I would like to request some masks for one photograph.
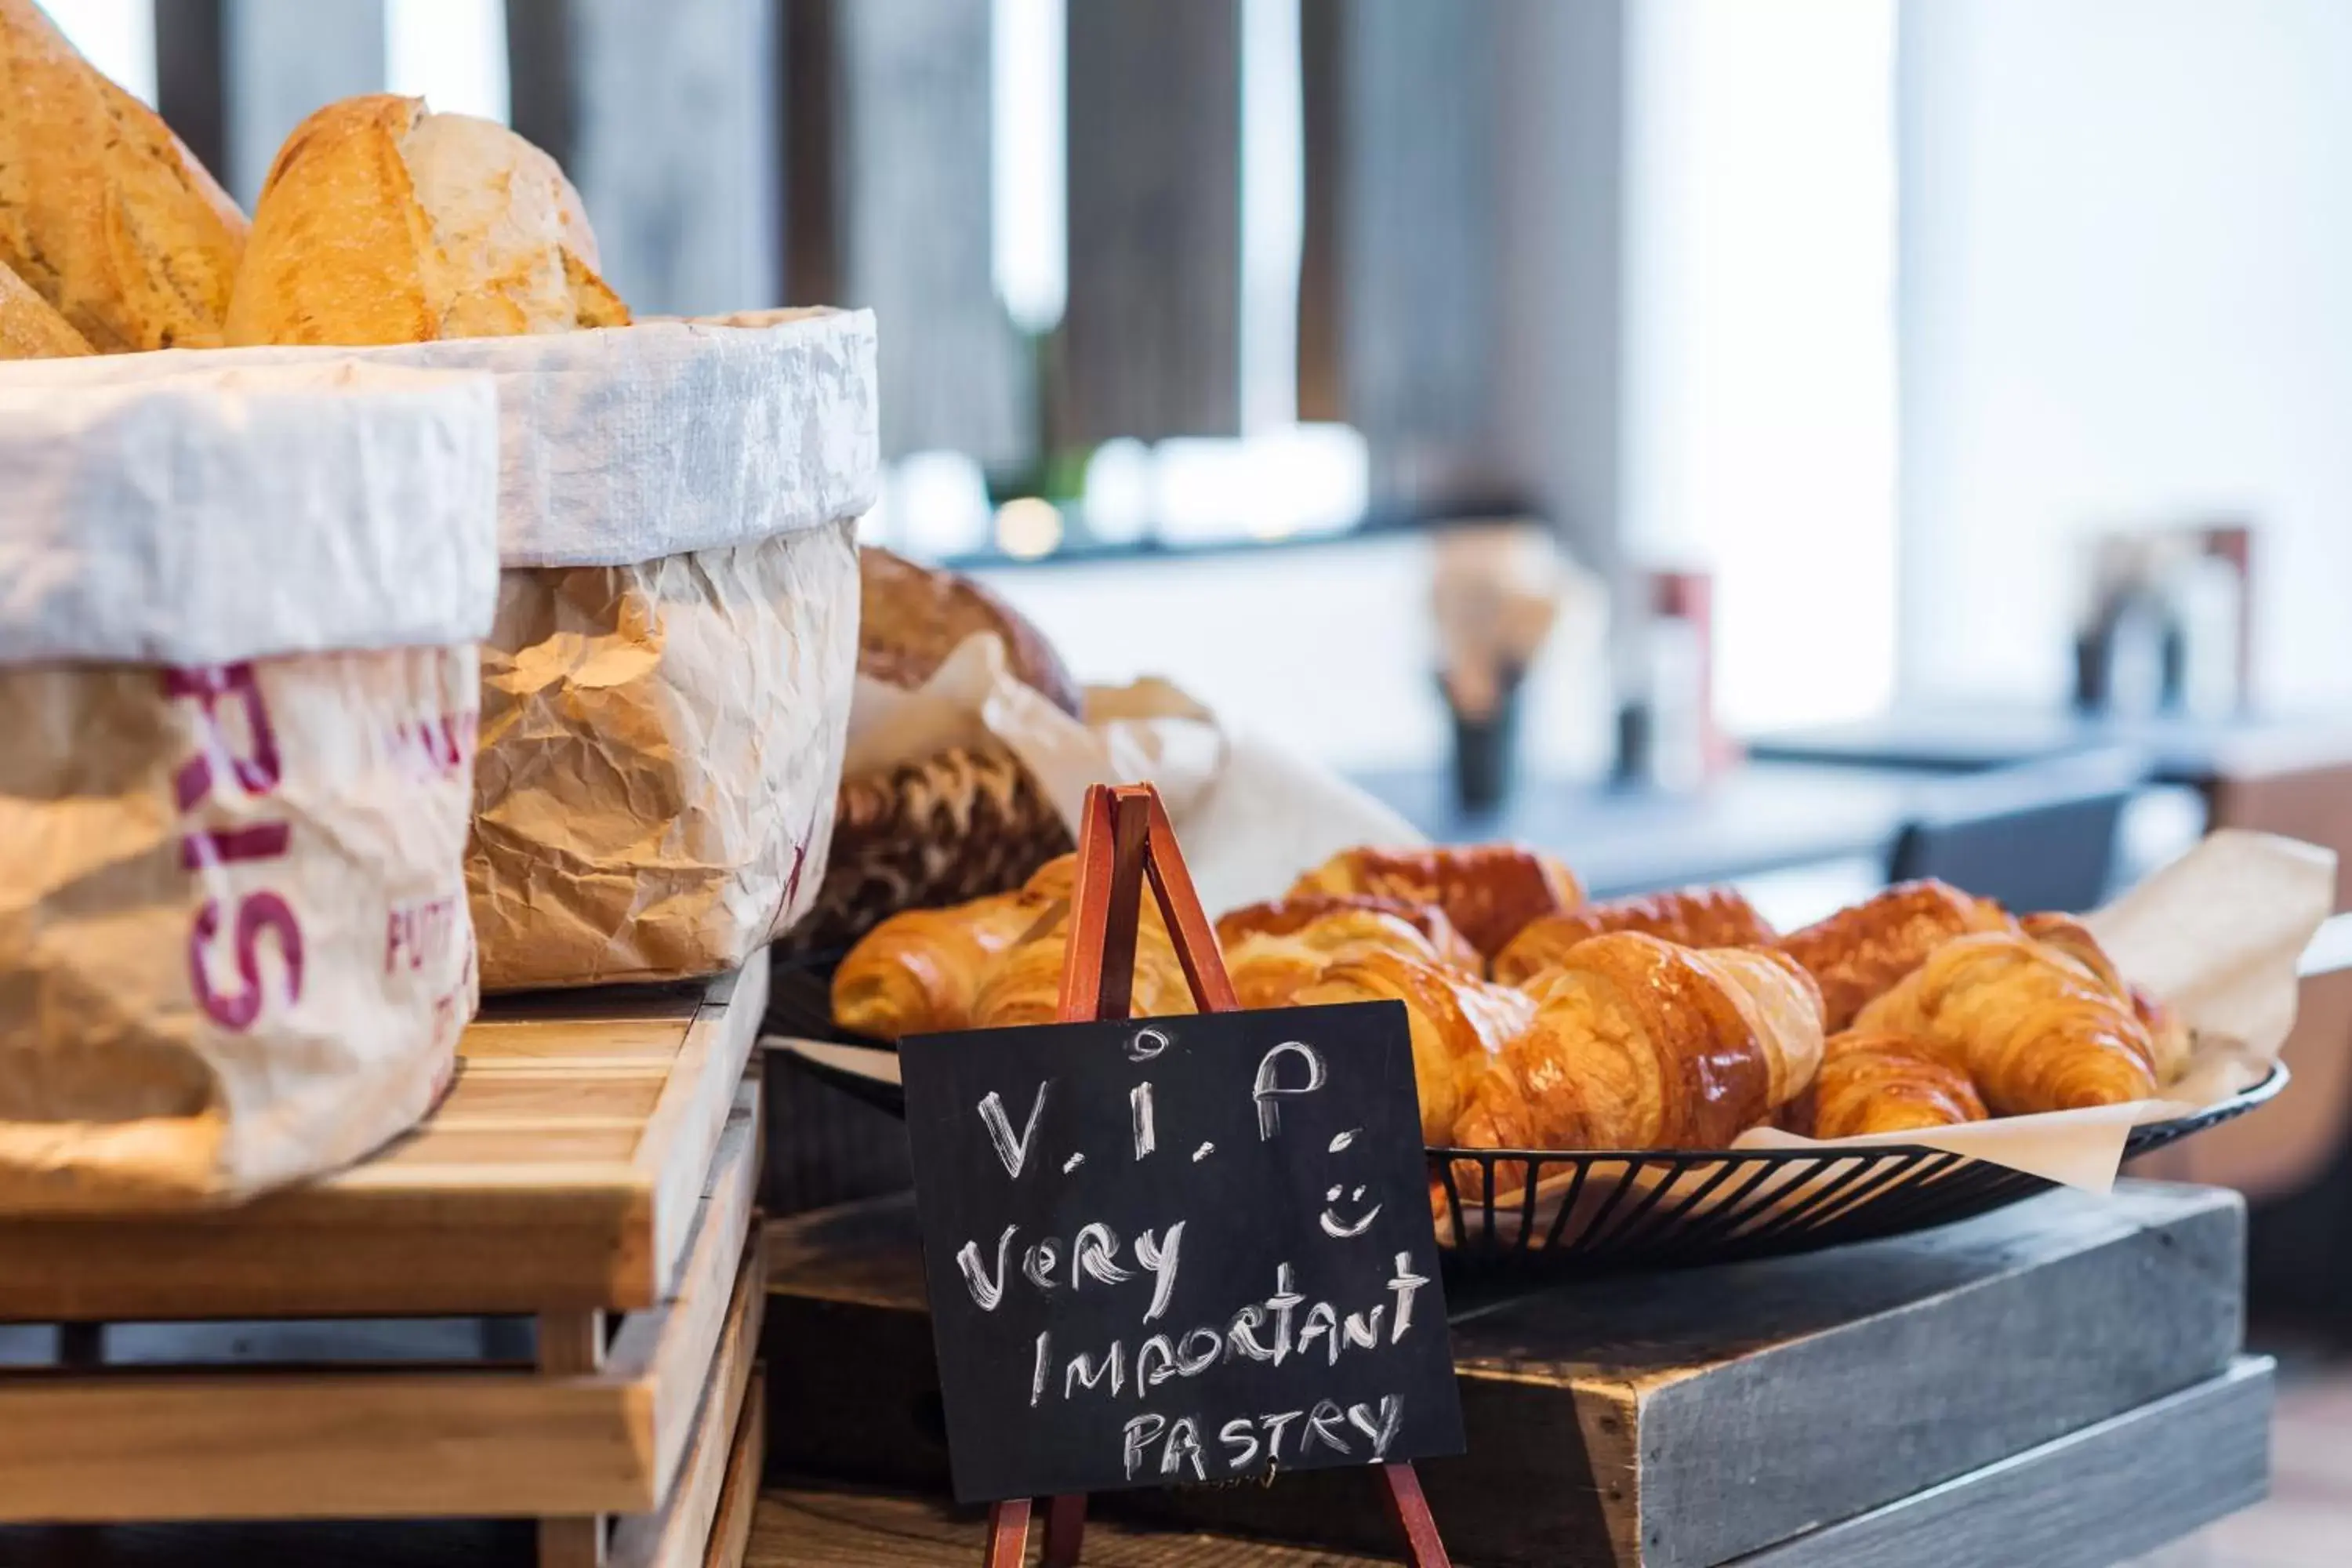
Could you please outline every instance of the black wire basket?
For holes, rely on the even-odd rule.
[[[1565,1151],[1431,1149],[1429,1159],[1438,1237],[1454,1269],[1520,1268],[1580,1275],[1631,1268],[1665,1268],[1790,1255],[1917,1231],[1979,1215],[2055,1186],[2042,1177],[1948,1152],[1910,1144],[1842,1149]],[[2244,1113],[2274,1096],[2289,1079],[2280,1063],[2261,1082],[2220,1103],[2187,1116],[2130,1129],[2125,1157],[2146,1154]]]
[[[1918,1231],[1979,1215],[2054,1187],[2047,1179],[1946,1151],[1894,1144],[1840,1149],[1560,1151],[1431,1148],[1428,1154],[1435,1228],[1451,1276],[1520,1273],[1571,1278],[1623,1270],[1688,1267],[1798,1254]],[[833,1024],[826,984],[830,963],[778,961],[766,1026],[771,1034],[873,1046]],[[2275,1096],[2289,1079],[2284,1064],[2275,1064],[2262,1082],[2191,1115],[2130,1129],[2125,1157],[2141,1156],[2245,1113]],[[905,1104],[898,1086],[794,1058],[794,1065],[860,1100],[903,1117]]]

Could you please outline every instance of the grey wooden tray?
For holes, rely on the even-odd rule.
[[[2126,1182],[2111,1199],[2054,1193],[1958,1226],[1823,1254],[1727,1266],[1705,1277],[1638,1273],[1488,1298],[1448,1289],[1470,1452],[1420,1467],[1437,1520],[1462,1562],[1573,1568],[1710,1568],[1853,1521],[2231,1373],[2242,1341],[2242,1203],[2211,1189]],[[782,1221],[770,1228],[771,1466],[778,1470],[945,1493],[948,1476],[915,1226],[908,1205],[887,1200]],[[1286,1476],[1275,1487],[1126,1494],[1104,1503],[1165,1526],[1256,1534],[1376,1554],[1391,1548],[1376,1494],[1360,1472]],[[2260,1426],[2231,1416],[2212,1455],[2216,1479],[2189,1489],[2210,1516],[2249,1500],[2263,1470]],[[2163,1537],[2129,1542],[2105,1559],[2021,1552],[2008,1563],[2113,1561]],[[2267,1373],[2221,1402],[2238,1412],[2267,1401]],[[1945,1563],[1932,1554],[1855,1556],[1863,1563]],[[2175,1484],[2194,1453],[2167,1458]]]

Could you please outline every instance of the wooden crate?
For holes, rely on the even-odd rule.
[[[2263,1498],[2273,1369],[2265,1358],[2240,1357],[2227,1372],[2187,1390],[1852,1518],[1829,1522],[1723,1564],[1734,1568],[2108,1568]],[[749,1563],[809,1568],[959,1568],[980,1560],[984,1515],[906,1496],[791,1486],[772,1492],[751,1545]],[[1360,1554],[1202,1533],[1139,1529],[1111,1518],[1089,1523],[1086,1561],[1101,1568],[1169,1568],[1210,1562],[1230,1568],[1367,1568],[1397,1561],[1392,1546]]]
[[[1453,1331],[1469,1454],[1417,1466],[1440,1526],[1462,1561],[1582,1568],[1707,1568],[1766,1553],[1772,1562],[1840,1562],[1829,1540],[1895,1539],[1915,1548],[1945,1507],[1984,1517],[2016,1487],[2012,1460],[2048,1448],[2046,1474],[2091,1469],[2166,1426],[2166,1401],[2189,1394],[2201,1426],[2166,1462],[2184,1513],[2102,1491],[2097,1501],[2181,1530],[2260,1495],[2269,1370],[2242,1361],[2243,1205],[2211,1189],[2126,1184],[2109,1200],[2057,1193],[1966,1224],[1834,1252],[1691,1272],[1622,1276],[1479,1303],[1459,1299]],[[880,1199],[770,1226],[771,1464],[778,1472],[945,1493],[948,1475],[916,1229],[907,1204]],[[1391,1548],[1388,1526],[1368,1472],[1336,1469],[1286,1476],[1272,1486],[1107,1494],[1099,1508],[1165,1526],[1276,1537],[1377,1555]],[[2202,1462],[2213,1484],[2187,1487],[2177,1473]],[[2128,1417],[2133,1436],[2094,1436]],[[1895,1553],[1856,1562],[1946,1562]]]
[[[757,964],[708,986],[541,995],[493,1005],[464,1035],[454,1088],[423,1127],[356,1168],[234,1211],[184,1217],[0,1224],[0,1322],[58,1324],[57,1365],[0,1369],[0,1521],[47,1523],[422,1518],[537,1518],[542,1563],[700,1564],[714,1537],[740,1552],[749,1517],[741,1478],[759,1465],[760,1396],[751,1391],[765,1297],[756,1200],[761,1168],[760,1089],[752,1051],[767,971]]]

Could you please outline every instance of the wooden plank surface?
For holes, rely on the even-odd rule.
[[[1115,437],[1237,434],[1241,378],[1241,0],[1090,0],[1067,8],[1067,298],[1061,344],[1065,374],[1053,426],[1065,446],[1082,447]]]
[[[721,978],[720,1000],[706,1000],[688,1029],[660,1097],[646,1121],[632,1162],[637,1180],[654,1194],[653,1256],[663,1278],[687,1245],[687,1227],[692,1218],[712,1149],[728,1122],[752,1053],[766,999],[770,968],[762,952],[743,971]]]
[[[888,326],[878,338],[879,380],[892,390],[879,410],[885,458],[936,448],[964,452],[992,471],[1032,460],[1038,437],[1034,360],[996,293],[992,251],[992,0],[897,0],[877,5],[850,2],[835,6],[835,218],[840,240],[838,289],[824,299],[873,310]]]
[[[1484,456],[1496,397],[1496,145],[1495,112],[1501,6],[1430,6],[1414,0],[1353,0],[1346,11],[1340,48],[1346,120],[1339,191],[1347,416],[1404,482],[1466,484],[1468,462]]]
[[[315,109],[346,96],[383,91],[387,62],[383,0],[351,0],[322,6],[314,0],[226,0],[221,23],[226,71],[225,159],[212,167],[242,207],[250,211],[264,177],[289,133]]]
[[[1465,1562],[1715,1563],[1883,1504],[2218,1374],[2241,1345],[2242,1210],[2232,1194],[2129,1183],[2110,1201],[2062,1193],[1937,1232],[1821,1255],[1707,1271],[1598,1279],[1479,1309],[1454,1325],[1471,1454],[1420,1467],[1437,1519]],[[947,1477],[911,1217],[887,1201],[771,1226],[771,1462],[781,1470],[942,1489]],[[1386,1543],[1376,1489],[1362,1473],[1287,1476],[1273,1489],[1198,1489],[1105,1500],[1194,1528],[1234,1530],[1375,1552]],[[811,1406],[829,1413],[821,1447],[793,1413]]]
[[[2216,1377],[1867,1513],[1814,1530],[1772,1549],[1707,1568],[2101,1568],[2188,1533],[2260,1500],[2265,1487],[2273,1371],[2269,1359],[2247,1356]],[[792,1487],[768,1494],[746,1561],[754,1568],[946,1568],[976,1563],[984,1526],[981,1511],[905,1497]],[[1212,1562],[1238,1568],[1351,1568],[1396,1560],[1392,1552],[1365,1555],[1196,1533],[1155,1531],[1116,1521],[1090,1521],[1085,1562],[1106,1568],[1167,1568]]]
[[[887,1494],[794,1488],[771,1489],[763,1497],[744,1563],[751,1568],[979,1568],[985,1535],[985,1511],[956,1510],[941,1503]],[[1190,1533],[1144,1531],[1113,1521],[1089,1520],[1082,1559],[1088,1568],[1369,1568],[1371,1563],[1397,1561]]]
[[[2264,1360],[2244,1359],[2217,1378],[1876,1511],[1811,1532],[1733,1568],[2090,1568],[2146,1549],[2253,1501],[2262,1493],[2272,1370]],[[19,1568],[251,1568],[260,1564],[332,1563],[338,1568],[529,1568],[531,1537],[515,1524],[434,1522],[413,1524],[118,1527],[86,1531],[0,1530],[0,1560]],[[968,1568],[979,1559],[984,1515],[927,1499],[793,1486],[752,1497],[759,1390],[750,1392],[705,1565],[709,1568]],[[1163,1532],[1098,1519],[1088,1529],[1085,1562],[1096,1568],[1367,1568],[1393,1555],[1371,1556],[1184,1532]],[[2201,1568],[2267,1568],[2267,1560],[2229,1555],[2187,1559]]]
[[[2160,1545],[2262,1500],[2267,1489],[2273,1369],[2268,1357],[2244,1357],[2215,1378],[1916,1495],[1749,1556],[1727,1568],[1909,1568],[1932,1562],[1938,1568],[2103,1568]]]
[[[761,1499],[760,1487],[763,1471],[766,1414],[764,1383],[756,1368],[751,1375],[736,1429],[720,1494],[702,1559],[705,1568],[732,1568],[744,1562]]]
[[[747,1084],[720,1145],[719,1175],[702,1206],[672,1300],[660,1309],[630,1315],[614,1336],[606,1368],[611,1377],[648,1391],[651,1450],[657,1498],[667,1494],[686,1455],[709,1370],[730,1344],[757,1345],[765,1305],[760,1286],[763,1254],[758,1237],[746,1247],[758,1180],[757,1087]]]
[[[172,1216],[0,1223],[0,1321],[526,1312],[579,1308],[642,1309],[657,1301],[685,1245],[687,1227],[756,1036],[768,983],[764,953],[741,974],[702,984],[493,998],[460,1039],[461,1068],[446,1100],[420,1129],[356,1167],[234,1210]]]
[[[43,1368],[0,1374],[0,1518],[47,1522],[172,1520],[558,1516],[649,1512],[665,1498],[682,1466],[709,1371],[731,1344],[741,1365],[758,1339],[763,1305],[758,1238],[747,1244],[758,1180],[758,1084],[741,1081],[670,1303],[625,1318],[600,1367],[593,1370],[583,1325],[549,1346],[551,1369],[459,1370],[426,1363],[383,1366],[105,1367],[74,1374]]]
[[[558,157],[596,217],[601,271],[639,315],[719,312],[773,304],[781,291],[775,5],[759,0],[509,0],[507,10],[515,127]]]
[[[764,1402],[746,1398],[753,1382],[761,1310],[756,1237],[722,1334],[714,1354],[674,1478],[658,1510],[616,1521],[611,1545],[612,1568],[692,1568],[704,1561],[706,1546],[724,1509],[724,1491],[736,1467],[739,1433]]]

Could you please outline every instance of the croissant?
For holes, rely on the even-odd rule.
[[[1376,951],[1334,963],[1292,998],[1297,1005],[1307,1005],[1372,1000],[1398,1000],[1406,1005],[1424,1142],[1442,1145],[1448,1138],[1462,1107],[1465,1089],[1481,1066],[1532,1022],[1534,1004],[1517,992],[1386,951]]]
[[[984,973],[972,1004],[971,1026],[987,1028],[1058,1021],[1063,972],[1068,945],[1067,910],[1055,912],[1049,904],[1040,924],[1034,924]],[[1155,906],[1147,900],[1138,927],[1129,1016],[1139,1017],[1186,1015],[1196,1011],[1191,989],[1171,941]]]
[[[1022,891],[1041,903],[1069,900],[1074,896],[1076,858],[1075,851],[1055,857],[1038,868],[1024,886]],[[1156,909],[1156,902],[1147,894],[1143,903],[1147,910]]]
[[[971,1027],[979,983],[993,963],[1037,921],[1046,906],[1020,893],[994,895],[949,909],[907,910],[882,921],[856,944],[838,965],[831,985],[834,1020],[845,1029],[882,1040]]]
[[[1391,849],[1362,847],[1344,851],[1299,879],[1290,890],[1292,897],[1315,894],[1370,895],[1437,906],[1481,954],[1491,958],[1530,920],[1577,906],[1582,894],[1573,876],[1554,858],[1507,844],[1459,847]]]
[[[1436,905],[1369,895],[1310,894],[1262,901],[1233,910],[1218,919],[1215,929],[1221,943],[1229,948],[1253,934],[1291,935],[1343,910],[1370,910],[1405,921],[1420,932],[1443,965],[1476,977],[1485,969],[1481,956]]]
[[[1818,993],[1804,972],[1784,954],[1759,950],[1691,950],[1638,931],[1594,937],[1572,949],[1536,988],[1533,1026],[1506,1046],[1496,1068],[1475,1079],[1456,1139],[1467,1147],[1510,1147],[1530,1134],[1548,1148],[1721,1148],[1810,1087],[1823,1045]]]
[[[1332,963],[1377,952],[1388,952],[1437,968],[1460,971],[1444,961],[1435,945],[1412,924],[1377,908],[1350,908],[1343,904],[1285,934],[1246,933],[1224,950],[1228,974],[1244,1008],[1281,1006]]]
[[[1921,1130],[1984,1120],[1987,1110],[1966,1073],[1906,1035],[1852,1029],[1828,1039],[1813,1088],[1790,1106],[1783,1122],[1790,1131],[1825,1139]]]
[[[2175,1081],[2185,1068],[2190,1050],[2189,1032],[2175,1015],[2143,988],[2126,980],[2089,929],[2074,917],[2060,913],[2035,913],[2024,917],[2021,925],[2027,934],[2060,951],[2092,973],[2110,993],[2129,1005],[2149,1037],[2153,1052],[2151,1061],[2159,1087]]]
[[[1492,977],[1507,984],[1523,984],[1585,939],[1616,931],[1637,931],[1693,948],[1730,948],[1770,945],[1777,933],[1741,893],[1730,888],[1695,888],[1597,902],[1529,921],[1495,957]]]
[[[1811,974],[1822,989],[1825,1026],[1833,1034],[1848,1027],[1863,1007],[1918,966],[1937,945],[1965,932],[2014,929],[2007,914],[1995,902],[1972,897],[1938,880],[1928,879],[1898,884],[1783,939],[1780,945]]]
[[[2055,948],[2014,931],[1962,935],[1945,943],[1893,989],[1861,1010],[1861,1027],[1912,1036],[1948,1065],[1967,1072],[1991,1112],[2005,1116],[2126,1102],[2149,1097],[2156,1089],[2153,1045],[2136,1015],[2090,972]]]

